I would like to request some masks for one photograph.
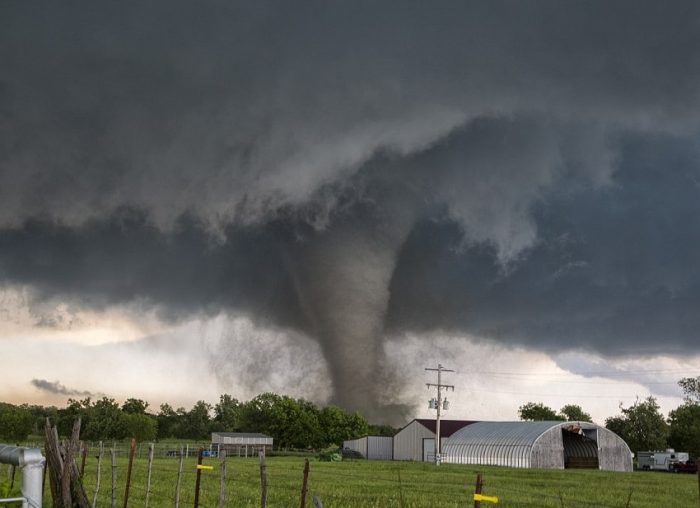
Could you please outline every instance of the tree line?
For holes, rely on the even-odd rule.
[[[684,403],[670,412],[666,419],[660,411],[660,407],[653,396],[638,400],[629,407],[620,406],[620,414],[605,419],[605,427],[619,435],[628,445],[633,452],[671,448],[689,453],[694,457],[700,457],[700,376],[693,378],[683,378],[678,383],[684,394]],[[538,421],[551,420],[576,421],[592,421],[590,415],[577,405],[565,405],[559,412],[541,403],[529,402],[519,407],[519,415],[522,420]]]
[[[166,403],[161,405],[158,412],[150,412],[148,401],[129,397],[121,406],[112,398],[104,397],[94,401],[89,397],[81,400],[69,399],[65,408],[0,403],[0,438],[14,442],[25,441],[30,434],[41,434],[47,417],[56,423],[60,435],[69,436],[74,420],[78,417],[82,419],[81,439],[92,441],[105,440],[117,440],[133,437],[140,441],[151,441],[172,438],[195,440],[209,440],[212,432],[258,432],[272,436],[277,448],[312,449],[341,445],[344,440],[372,433],[391,433],[394,429],[369,425],[365,417],[357,412],[348,412],[334,405],[320,408],[310,401],[272,393],[263,393],[248,401],[240,401],[228,394],[222,394],[215,406],[200,400],[188,410],[182,407],[176,409]]]
[[[215,406],[200,400],[188,410],[182,407],[175,409],[169,404],[161,404],[158,412],[149,411],[148,401],[129,397],[121,406],[112,398],[69,400],[65,408],[0,403],[0,439],[13,442],[25,441],[30,434],[41,434],[46,416],[55,422],[61,435],[67,437],[77,416],[82,419],[81,438],[91,441],[132,438],[142,441],[151,441],[172,438],[195,440],[209,440],[212,432],[258,432],[273,436],[276,448],[317,449],[332,445],[339,446],[345,440],[369,434],[380,435],[393,435],[397,429],[386,426],[373,426],[358,412],[347,412],[333,405],[320,408],[310,401],[272,393],[263,393],[248,401],[240,401],[228,394],[222,394]],[[660,450],[669,447],[700,457],[700,377],[682,379],[678,382],[684,393],[684,403],[664,417],[655,398],[651,396],[637,401],[629,407],[620,406],[620,414],[606,419],[605,426],[625,440],[633,452],[644,450]],[[519,407],[518,415],[523,420],[591,421],[591,417],[579,405],[567,404],[557,411],[540,403],[529,402]]]

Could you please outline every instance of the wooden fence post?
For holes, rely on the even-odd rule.
[[[267,478],[265,457],[264,453],[261,451],[259,452],[260,466],[261,494],[261,508],[266,508],[267,492]]]
[[[195,492],[194,497],[194,508],[198,508],[199,504],[199,496],[201,476],[201,469],[197,467],[196,474]],[[201,465],[202,463],[203,452],[203,448],[199,448],[198,455],[197,465]]]
[[[113,447],[110,452],[111,458],[111,508],[116,508],[116,489],[117,471],[117,467],[116,452],[113,442]]]
[[[99,443],[99,451],[97,457],[97,473],[95,490],[93,496],[92,508],[96,507],[98,493],[100,489],[101,473],[101,463],[103,452],[103,444],[101,440]]]
[[[306,499],[308,488],[309,463],[308,458],[307,457],[305,461],[303,472],[303,479],[301,493],[301,498],[300,507],[305,508],[306,504]]]
[[[184,456],[183,454],[184,450],[183,447],[180,447],[178,472],[176,484],[175,503],[175,508],[179,508],[180,500],[180,490],[182,473]]]
[[[152,468],[154,453],[154,443],[149,443],[148,461],[147,476],[147,480],[145,498],[145,508],[148,508],[149,497],[151,490],[151,486]]]
[[[82,479],[84,475],[85,469],[86,460],[88,451],[88,444],[82,440],[81,445],[82,443],[82,455],[81,459],[80,478]]]
[[[56,427],[51,425],[47,417],[45,428],[45,450],[47,455],[46,459],[50,467],[50,482],[53,501],[55,507],[62,506],[66,508],[77,506],[84,508],[89,508],[90,504],[81,481],[78,467],[74,460],[75,454],[79,449],[80,418],[75,419],[70,440],[63,445],[59,441]]]
[[[136,449],[136,442],[135,438],[132,438],[129,453],[128,461],[126,482],[123,508],[127,508],[128,504],[130,485],[133,462],[134,456]]]
[[[219,508],[224,508],[225,504],[225,488],[226,466],[226,451],[219,448],[218,452],[220,464],[220,480],[219,503]]]
[[[477,476],[475,488],[475,494],[481,494],[482,492],[482,486],[483,486],[481,473],[478,473]],[[478,500],[474,500],[474,508],[481,508],[481,502]]]

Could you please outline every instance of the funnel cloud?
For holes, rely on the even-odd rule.
[[[177,322],[195,316],[244,315],[258,325],[316,340],[326,361],[335,404],[373,414],[411,409],[405,400],[391,400],[391,386],[406,382],[407,373],[386,372],[385,340],[407,333],[462,333],[546,352],[586,349],[610,356],[696,353],[700,280],[694,268],[700,247],[700,169],[698,147],[700,99],[700,8],[694,1],[661,6],[653,2],[464,2],[458,4],[414,2],[293,3],[185,2],[98,5],[45,3],[39,12],[19,2],[0,5],[0,212],[0,285],[24,288],[38,307],[63,303],[99,311],[122,305],[136,313],[156,310],[163,322]],[[58,390],[66,387],[36,379],[38,388]]]

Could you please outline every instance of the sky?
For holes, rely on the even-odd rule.
[[[695,269],[700,246],[700,6],[695,2],[440,2],[203,2],[31,3],[9,1],[0,5],[0,352],[0,401],[64,405],[68,397],[143,398],[155,409],[163,402],[189,407],[200,398],[215,403],[222,392],[245,400],[267,390],[361,411],[373,421],[398,424],[429,415],[427,383],[437,381],[425,367],[446,366],[451,418],[511,420],[525,402],[542,402],[556,409],[578,403],[599,423],[642,397],[655,396],[665,414],[683,401],[677,380],[700,374],[700,273]]]

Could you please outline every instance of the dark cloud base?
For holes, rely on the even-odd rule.
[[[459,225],[440,214],[422,219],[414,226],[400,250],[390,283],[390,297],[384,325],[388,331],[450,329],[546,350],[582,347],[607,354],[629,354],[697,351],[696,332],[700,325],[700,273],[695,268],[700,250],[700,206],[696,147],[679,139],[639,137],[625,140],[619,168],[609,186],[602,188],[565,187],[552,190],[534,208],[538,234],[537,243],[505,266],[499,261],[495,248],[487,243],[469,243]],[[247,313],[260,323],[312,332],[293,280],[292,254],[304,244],[331,234],[332,230],[318,231],[292,220],[274,220],[254,227],[228,226],[221,237],[213,237],[203,223],[192,216],[181,216],[173,230],[166,233],[152,225],[147,212],[125,208],[106,219],[92,220],[79,227],[68,227],[45,218],[26,221],[21,227],[0,230],[0,274],[4,283],[30,285],[39,299],[68,299],[93,308],[137,302],[158,309],[164,319],[232,311]],[[351,208],[345,214],[368,214],[366,204],[363,213]]]

